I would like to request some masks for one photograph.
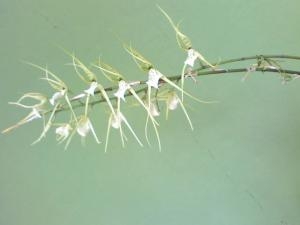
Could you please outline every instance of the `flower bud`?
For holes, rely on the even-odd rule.
[[[172,92],[174,93],[170,93],[170,95],[167,100],[167,106],[169,110],[174,110],[176,109],[178,105],[180,100],[179,99],[179,98],[176,93]]]
[[[92,124],[89,118],[85,116],[84,116],[79,120],[78,125],[76,130],[78,134],[82,137],[86,137],[89,132],[91,131],[97,143],[101,143],[100,142],[97,137]]]
[[[151,102],[150,105],[150,110],[149,110],[152,116],[155,117],[159,116],[160,114],[160,113],[157,107],[154,103]]]
[[[116,115],[112,115],[112,117],[111,126],[116,129],[119,129],[121,125],[122,121],[122,116],[121,112],[117,113]]]

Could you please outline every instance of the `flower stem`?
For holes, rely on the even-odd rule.
[[[217,66],[228,64],[245,61],[255,60],[258,62],[264,60],[267,62],[267,60],[287,59],[287,61],[294,60],[300,60],[300,56],[284,55],[256,55],[254,56],[242,57],[233,59],[223,60],[212,64]],[[218,68],[211,70],[209,66],[204,65],[189,72],[190,76],[203,76],[214,75],[229,74],[246,72],[250,71],[248,67],[236,68],[218,69]],[[290,75],[300,77],[300,70],[294,70],[279,68],[270,67],[259,67],[255,68],[255,72],[266,72],[273,73]],[[146,91],[148,87],[146,85],[146,80],[142,81],[139,81],[137,87],[141,87],[135,89],[135,94],[141,93]],[[110,96],[105,96],[108,98],[102,98],[97,100],[91,101],[88,104],[92,106],[110,100],[117,99],[112,95]],[[178,81],[183,78],[181,73],[180,75],[168,76],[166,77],[172,81]],[[111,86],[103,89],[108,93],[117,90],[119,86]],[[56,113],[63,111],[69,110],[68,104],[56,109]],[[73,109],[82,107],[84,105],[78,103],[73,105]],[[160,85],[167,84],[162,78],[160,81]],[[128,92],[124,97],[132,96],[132,92]],[[52,109],[44,113],[46,114],[52,112]],[[101,92],[98,89],[95,93]]]

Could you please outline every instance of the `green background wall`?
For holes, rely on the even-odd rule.
[[[44,141],[34,146],[29,145],[40,134],[41,124],[36,122],[25,126],[8,135],[0,135],[0,225],[97,225],[170,225],[194,224],[219,225],[252,225],[256,224],[295,225],[300,223],[300,147],[300,109],[299,80],[282,86],[278,75],[257,73],[251,75],[246,82],[241,82],[242,74],[198,78],[198,84],[188,81],[186,87],[193,93],[205,100],[219,100],[218,104],[199,104],[187,99],[188,109],[195,126],[193,133],[180,110],[173,113],[167,122],[162,116],[160,128],[163,150],[159,152],[153,138],[153,146],[140,148],[131,137],[125,149],[121,149],[117,131],[112,135],[109,152],[104,154],[104,146],[95,144],[93,138],[88,138],[86,147],[82,147],[78,138],[72,142],[68,151],[64,151],[62,146],[56,144],[54,135],[50,133]],[[275,0],[222,0],[148,1],[144,0],[116,1],[89,0],[81,1],[61,0],[0,0],[0,59],[1,129],[6,127],[24,115],[25,111],[6,104],[29,91],[42,91],[50,95],[53,91],[40,79],[42,72],[20,62],[25,59],[40,65],[47,65],[75,89],[83,89],[83,85],[74,73],[71,67],[64,65],[71,61],[56,45],[62,46],[76,53],[85,62],[90,62],[100,57],[114,65],[130,79],[144,79],[143,75],[136,67],[121,45],[120,39],[130,42],[167,74],[178,74],[185,56],[177,47],[173,32],[154,4],[159,3],[176,21],[181,21],[181,29],[190,36],[195,46],[211,61],[222,59],[266,53],[283,53],[300,56],[299,1],[295,0],[281,1]],[[100,138],[105,138],[106,118],[100,108],[96,108],[92,118]],[[128,118],[139,132],[143,132],[144,114],[134,109],[127,109]],[[299,70],[297,64],[289,66]]]

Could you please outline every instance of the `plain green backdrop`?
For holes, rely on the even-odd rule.
[[[49,134],[45,140],[34,146],[30,146],[42,129],[38,122],[26,125],[7,135],[0,135],[0,225],[7,225],[155,225],[255,225],[295,225],[300,223],[300,138],[300,109],[299,80],[283,86],[277,74],[252,74],[246,82],[241,82],[242,74],[202,77],[196,85],[191,81],[186,82],[189,91],[205,100],[219,100],[218,104],[199,104],[187,99],[188,109],[196,130],[191,131],[181,111],[173,112],[167,122],[162,115],[160,130],[163,149],[159,153],[153,137],[153,146],[140,148],[131,137],[125,149],[121,149],[117,131],[112,134],[108,152],[104,154],[104,146],[95,144],[92,138],[87,139],[86,147],[82,147],[77,137],[66,152],[61,145],[57,145],[53,134]],[[29,91],[39,91],[50,95],[53,91],[39,78],[44,74],[20,61],[27,60],[40,65],[46,65],[64,79],[69,85],[78,90],[84,87],[70,66],[66,66],[71,60],[56,46],[62,46],[76,53],[83,61],[88,63],[100,57],[116,67],[131,79],[144,79],[143,75],[123,49],[121,39],[135,46],[166,74],[178,74],[186,54],[177,47],[172,29],[156,7],[156,2],[169,13],[175,21],[181,21],[181,29],[190,36],[196,49],[200,50],[210,61],[259,54],[285,53],[300,56],[300,2],[296,0],[281,1],[277,0],[216,0],[154,1],[140,0],[121,1],[88,0],[82,1],[60,0],[0,0],[0,60],[1,128],[7,127],[25,115],[26,111],[7,104]],[[126,112],[131,123],[142,135],[145,119],[144,114],[135,109],[128,108]],[[105,136],[106,118],[101,110],[96,107],[92,118],[98,134],[102,140]],[[288,66],[299,70],[299,62]]]

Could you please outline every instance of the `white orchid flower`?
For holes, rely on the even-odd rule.
[[[189,37],[184,34],[180,31],[179,26],[175,24],[171,18],[161,7],[157,5],[159,9],[164,15],[171,25],[175,32],[177,41],[180,48],[187,52],[188,55],[186,60],[185,60],[181,75],[181,90],[182,88],[181,94],[181,98],[183,102],[183,98],[184,92],[183,90],[184,88],[185,70],[187,66],[193,67],[194,65],[195,60],[198,59],[213,69],[216,68],[211,64],[198,52],[192,48],[192,43]]]
[[[59,91],[54,93],[50,99],[49,100],[50,104],[54,106],[58,100],[64,97],[66,93],[66,91],[67,90],[63,89]]]
[[[214,68],[214,66],[209,63],[200,53],[192,48],[191,48],[187,50],[187,57],[184,63],[186,65],[190,65],[188,66],[193,67],[196,60],[199,59],[199,60],[204,62],[207,65],[212,68]]]
[[[33,108],[31,114],[30,112],[28,119],[27,117],[27,122],[29,122],[35,119],[37,119],[42,118],[42,117],[39,111],[35,108]]]
[[[85,93],[89,95],[94,96],[95,91],[98,86],[98,83],[94,81],[92,83],[91,81],[90,87],[84,91]]]
[[[198,58],[198,54],[195,50],[191,48],[191,50],[190,48],[187,52],[188,56],[187,54],[187,58],[184,63],[184,64],[189,65],[191,67],[195,66],[194,65],[195,60]]]
[[[70,133],[70,132],[72,129],[72,127],[68,124],[64,124],[56,128],[55,132],[57,136],[57,138],[56,138],[59,143],[63,142],[65,140],[69,137]]]
[[[122,122],[124,122],[127,127],[130,131],[136,140],[140,145],[141,146],[143,146],[142,142],[140,140],[127,120],[120,110],[120,97],[118,97],[116,114],[111,113],[110,117],[108,121],[107,133],[106,137],[105,152],[107,151],[108,141],[109,141],[110,127],[112,127],[115,129],[119,129],[122,145],[124,148],[125,144],[124,139],[127,140],[126,136],[124,134],[122,127]]]
[[[193,130],[193,126],[189,116],[187,112],[183,103],[175,91],[170,91],[170,90],[166,93],[161,93],[161,96],[158,96],[159,99],[165,101],[166,103],[166,119],[168,119],[169,110],[173,110],[177,109],[178,105],[180,105],[185,115],[192,130]]]
[[[118,112],[116,116],[113,116],[112,114],[111,125],[112,127],[116,129],[119,129],[121,126],[122,120],[123,120],[121,112],[119,112],[119,114]]]
[[[153,87],[157,89],[158,89],[159,82],[160,78],[164,77],[163,76],[158,70],[151,68],[148,73],[148,81],[146,83],[149,85],[147,86]]]
[[[178,103],[179,105],[180,100],[176,93],[175,92],[173,93],[168,97],[167,102],[166,100],[167,107],[169,110],[173,110],[177,109]]]
[[[121,100],[125,101],[125,96],[124,96],[126,92],[126,91],[130,89],[130,85],[123,80],[120,80],[118,84],[119,86],[118,90],[116,90],[118,91],[114,93],[114,97],[115,96],[118,98],[123,99]]]
[[[160,113],[156,105],[156,103],[155,105],[152,101],[150,104],[149,110],[152,116],[154,117],[158,117],[160,114]]]
[[[85,116],[82,116],[78,123],[76,130],[79,135],[84,138],[88,135],[91,131],[95,139],[98,144],[101,143],[98,138],[96,134],[92,124],[89,118]]]

